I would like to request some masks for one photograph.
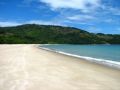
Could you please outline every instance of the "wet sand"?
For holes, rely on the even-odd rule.
[[[89,62],[84,60],[80,60],[80,59],[56,53],[40,49],[37,48],[37,45],[0,45],[0,90],[120,90],[120,70],[112,68],[97,64]]]

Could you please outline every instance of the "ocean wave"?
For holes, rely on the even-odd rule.
[[[102,59],[95,58],[86,56],[82,56],[74,54],[68,53],[61,51],[53,49],[51,49],[40,46],[39,48],[49,51],[55,52],[61,54],[69,56],[78,58],[83,59],[88,61],[93,62],[100,64],[105,65],[112,67],[119,68],[120,70],[120,62],[110,60]]]

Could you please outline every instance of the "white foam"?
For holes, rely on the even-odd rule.
[[[101,59],[95,58],[84,56],[77,55],[73,54],[60,51],[58,51],[56,50],[43,47],[38,47],[45,50],[54,52],[62,54],[69,56],[75,57],[86,60],[88,61],[97,63],[105,65],[112,67],[119,68],[120,70],[120,62],[109,60]]]

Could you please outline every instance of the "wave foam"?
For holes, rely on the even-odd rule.
[[[74,57],[75,57],[86,60],[88,61],[97,63],[105,65],[112,67],[119,68],[120,70],[120,62],[109,60],[101,59],[95,58],[84,56],[77,55],[73,54],[60,51],[54,50],[56,49],[51,49],[43,47],[38,47],[45,50],[54,52],[58,53],[69,56]]]

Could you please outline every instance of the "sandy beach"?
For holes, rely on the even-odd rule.
[[[0,90],[120,90],[120,70],[101,65],[89,62],[90,61],[80,60],[80,59],[52,52],[37,48],[37,45],[0,45]]]

